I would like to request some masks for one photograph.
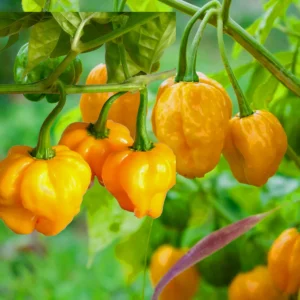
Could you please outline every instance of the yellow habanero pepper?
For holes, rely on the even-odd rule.
[[[269,178],[274,175],[287,149],[287,137],[280,123],[274,115],[266,111],[257,110],[252,114],[246,117],[241,118],[237,115],[230,120],[230,124],[223,151],[223,153],[230,166],[232,172],[234,176],[239,182],[249,184],[256,186],[261,186],[266,183]]]
[[[300,235],[298,231],[294,228],[290,228],[281,233],[281,235],[276,239],[271,248],[268,255],[268,268],[272,278],[275,283],[280,290],[286,294],[289,295],[296,293],[300,288]]]
[[[200,276],[196,268],[194,266],[189,268],[173,279],[164,289],[161,294],[159,298],[161,300],[181,300],[183,299],[188,300],[192,300],[197,291],[199,286]],[[182,249],[177,249],[169,245],[162,245],[156,250],[151,259],[150,268],[150,274],[152,285],[156,286],[160,280],[179,259],[184,255],[185,255],[186,251]]]
[[[74,123],[68,126],[64,132],[59,143],[59,144],[68,146],[72,150],[77,152],[87,161],[91,168],[92,172],[98,179],[102,185],[102,169],[106,159],[111,152],[121,150],[132,145],[133,139],[131,138],[129,130],[124,126],[115,122],[108,120],[106,124],[108,131],[108,136],[103,138],[95,136],[89,129],[91,125],[87,123],[81,122]]]
[[[220,158],[224,143],[228,127],[228,123],[232,112],[232,105],[229,97],[226,92],[220,84],[201,73],[198,73],[199,82],[181,82],[175,83],[173,78],[167,79],[161,86],[158,93],[152,116],[152,126],[155,134],[159,141],[168,145],[174,152],[178,159],[177,164],[177,172],[182,175],[189,178],[202,177],[216,166]]]
[[[59,102],[43,123],[41,128],[37,145],[34,149],[26,146],[16,146],[11,148],[6,158],[0,162],[0,217],[10,229],[19,234],[28,234],[36,230],[48,236],[55,235],[61,231],[71,222],[73,218],[79,211],[83,196],[90,184],[91,178],[91,171],[89,166],[79,154],[71,150],[65,146],[56,146],[52,147],[50,141],[50,129],[54,120],[63,107],[66,101],[66,93],[63,85],[60,81],[56,83],[61,95]]]
[[[59,146],[53,147],[56,156],[48,160],[36,159],[30,155],[32,148],[24,146],[14,146],[9,152],[7,158],[0,162],[0,217],[10,229],[19,234],[28,234],[36,230],[46,235],[55,235],[65,228],[72,220],[75,215],[79,212],[82,199],[90,183],[91,173],[89,166],[80,155],[64,146]]]
[[[129,129],[132,136],[136,135],[135,134],[136,126],[136,120],[139,104],[139,98],[140,96],[138,92],[133,94],[129,92],[121,96],[119,100],[113,104],[110,110],[109,114],[108,119],[112,120],[125,126]],[[104,104],[114,93],[110,92],[111,93],[94,93],[82,94],[80,102],[80,107],[82,118],[84,122],[93,123],[97,120],[101,110]],[[107,84],[107,70],[105,64],[99,64],[91,70],[86,82],[87,85],[100,84]]]
[[[251,271],[246,273],[241,273],[236,276],[233,280],[229,287],[228,293],[229,295],[229,300],[266,300],[288,300],[288,298],[279,291],[272,280],[268,271],[267,267],[263,266],[258,266]]]
[[[175,183],[176,179],[176,167],[175,156],[169,147],[163,144],[158,143],[151,149],[147,151],[137,151],[130,149],[114,152],[109,155],[104,164],[102,171],[103,182],[108,191],[116,198],[122,208],[128,211],[133,211],[138,218],[148,215],[153,218],[157,218],[161,215],[165,198],[168,191]]]

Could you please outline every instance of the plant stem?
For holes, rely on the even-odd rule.
[[[203,19],[197,31],[192,44],[192,51],[190,61],[189,61],[187,70],[186,74],[183,79],[183,81],[190,82],[199,82],[199,80],[196,69],[197,54],[198,50],[203,34],[205,28],[208,22],[212,15],[216,13],[216,9],[212,9],[208,10]]]
[[[127,92],[117,92],[119,93],[115,94],[108,99],[105,103],[102,108],[98,119],[95,123],[96,124],[92,124],[89,126],[89,130],[94,137],[102,139],[107,138],[109,133],[107,128],[106,125],[109,112],[110,109],[113,103],[121,96]]]
[[[240,44],[243,47],[255,58],[269,71],[284,85],[289,89],[293,91],[296,95],[300,96],[300,80],[284,67],[268,50],[257,41],[245,30],[241,27],[234,21],[231,19],[229,19],[224,28],[224,32],[232,36],[234,40]],[[168,5],[185,13],[190,15],[194,15],[199,8],[197,6],[193,5],[181,0],[159,0],[159,1]],[[218,24],[216,18],[211,18],[210,23],[215,26]]]
[[[127,62],[126,57],[125,46],[124,48],[123,41],[120,45],[119,43],[118,46],[120,57],[121,62],[125,78],[125,80],[129,79],[130,77],[130,75]]]
[[[140,151],[147,151],[153,148],[153,144],[148,136],[146,123],[147,119],[147,114],[148,96],[148,92],[147,88],[145,88],[140,91],[140,102],[137,119],[136,128],[136,134],[135,141],[132,147],[133,150]]]
[[[78,54],[79,53],[71,50],[61,63],[58,66],[51,74],[48,78],[40,82],[44,89],[45,89],[49,88],[59,77],[65,70],[69,65],[76,57]]]
[[[217,5],[218,1],[211,1],[199,9],[188,22],[184,30],[180,45],[179,57],[178,66],[178,70],[177,74],[175,78],[175,82],[177,82],[182,81],[185,75],[187,64],[187,45],[189,36],[192,28],[196,21],[204,15],[206,11],[212,7]]]
[[[81,52],[85,52],[91,49],[97,48],[98,47],[105,43],[115,39],[127,33],[133,29],[137,27],[146,23],[152,19],[158,17],[160,13],[147,13],[143,18],[141,17],[138,22],[133,23],[129,25],[128,24],[124,27],[120,28],[100,37],[93,40],[85,43],[78,46],[78,48]]]
[[[296,70],[298,58],[300,43],[300,37],[297,42],[293,56],[291,68],[291,72],[296,75]]]
[[[45,120],[41,127],[38,140],[37,146],[33,150],[31,153],[32,156],[38,159],[42,159],[47,160],[52,158],[56,155],[54,149],[52,149],[51,145],[50,130],[53,123],[59,113],[60,113],[64,106],[66,101],[66,95],[63,84],[59,81],[58,80],[57,85],[57,86],[60,92],[60,99],[57,105],[56,106],[48,116]]]
[[[297,167],[300,169],[300,158],[289,144],[287,150],[286,155],[292,160],[293,160]]]
[[[229,13],[231,2],[231,0],[223,0],[222,9],[222,19],[224,23],[225,24],[226,24],[229,18]]]
[[[253,114],[253,112],[250,107],[238,83],[230,66],[226,53],[223,35],[223,22],[222,17],[223,16],[219,15],[218,20],[218,25],[217,29],[218,41],[219,48],[222,59],[229,78],[234,89],[238,102],[240,113],[240,118],[246,117],[252,114]]]
[[[121,2],[119,8],[119,12],[122,12],[124,9],[125,5],[127,1],[128,0],[121,0]]]
[[[120,1],[116,0],[113,0],[113,10],[114,12],[118,12],[119,3],[118,2]]]
[[[106,92],[131,91],[131,92],[136,91],[142,89],[147,85],[152,82],[158,80],[163,80],[170,77],[175,75],[176,71],[175,69],[166,71],[152,74],[136,76],[131,78],[125,82],[120,84],[114,83],[110,84],[94,85],[66,85],[65,90],[67,94],[95,93]],[[0,84],[0,94],[28,94],[26,93],[35,94],[59,94],[58,88],[54,86],[50,88],[45,88],[44,81],[42,81],[38,83],[28,84]]]

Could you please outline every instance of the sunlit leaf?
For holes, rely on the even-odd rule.
[[[22,0],[22,5],[23,11],[28,12],[38,12],[42,11],[43,8],[45,4],[45,0]]]
[[[127,0],[126,4],[128,5],[131,11],[138,12],[167,12],[172,11],[172,7],[163,3],[158,0],[142,0],[144,1],[136,0]]]

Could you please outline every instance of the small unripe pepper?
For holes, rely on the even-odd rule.
[[[111,152],[118,151],[127,148],[133,144],[133,139],[131,138],[129,130],[124,126],[115,122],[108,120],[106,124],[108,131],[107,137],[98,137],[94,133],[92,124],[81,122],[74,123],[68,126],[61,137],[59,144],[68,146],[72,150],[77,152],[87,161],[91,168],[92,172],[98,179],[101,184],[102,182],[102,169],[106,159]]]
[[[281,233],[279,237],[275,240],[269,252],[268,257],[268,268],[272,278],[278,288],[283,292],[288,295],[296,293],[300,288],[300,235],[298,231],[294,228],[290,228]]]
[[[195,266],[189,268],[173,279],[164,289],[161,294],[159,298],[161,300],[183,300],[181,299],[189,300],[193,299],[198,289],[200,280],[200,276]],[[160,280],[169,270],[182,256],[186,254],[186,250],[173,248],[172,246],[168,245],[162,245],[155,251],[151,259],[150,268],[150,275],[151,281],[153,286],[156,286]]]
[[[14,67],[14,79],[16,83],[21,84],[28,84],[37,82],[42,80],[48,77],[58,66],[62,62],[64,58],[63,56],[54,58],[49,58],[38,65],[33,69],[25,75],[26,70],[28,61],[28,43],[25,43],[20,49],[16,57]],[[76,84],[79,80],[80,76],[82,72],[82,64],[80,59],[77,56],[64,71],[59,77],[59,80],[65,84]],[[49,94],[26,94],[24,95],[28,100],[35,101],[39,101],[46,97],[47,101],[51,103],[59,102],[59,95]]]
[[[31,156],[32,148],[25,146],[16,146],[11,148],[6,158],[0,162],[0,217],[10,229],[19,234],[28,234],[36,230],[46,235],[55,235],[65,228],[72,220],[75,215],[79,212],[82,199],[90,183],[91,173],[89,166],[78,153],[70,150],[64,146],[57,146],[52,148],[55,152],[55,157],[47,160],[41,159],[37,159]]]
[[[168,191],[176,182],[176,161],[175,156],[169,147],[160,143],[156,143],[153,148],[147,151],[137,151],[130,149],[114,152],[109,155],[104,164],[102,171],[103,182],[108,191],[116,198],[120,206],[125,210],[133,212],[139,218],[149,215],[153,218],[157,218],[161,215],[165,198]]]
[[[280,123],[274,115],[266,111],[258,110],[246,117],[240,118],[238,114],[230,120],[228,133],[223,151],[223,153],[230,166],[232,172],[234,176],[239,182],[249,184],[256,186],[261,186],[266,183],[269,178],[274,175],[287,149],[287,137]]]
[[[139,92],[133,93],[128,92],[120,97],[112,106],[109,112],[108,119],[112,120],[125,126],[129,129],[132,136],[135,137],[136,124],[136,120],[139,104],[139,96],[140,98]],[[80,102],[80,108],[82,116],[83,121],[90,123],[95,123],[105,102],[115,93],[89,93],[87,94],[82,94]],[[107,70],[105,64],[99,64],[90,72],[86,81],[86,85],[101,84],[107,84]]]
[[[229,287],[228,293],[229,295],[229,300],[240,300],[244,299],[251,300],[288,300],[288,298],[279,291],[272,280],[268,271],[267,267],[263,266],[258,266],[251,271],[246,273],[241,273],[236,276],[233,280]]]
[[[158,92],[156,103],[153,110],[152,119],[153,130],[159,141],[168,145],[174,152],[178,159],[177,164],[177,172],[182,175],[189,178],[202,177],[216,166],[220,158],[224,143],[232,110],[232,105],[228,95],[221,85],[215,81],[207,77],[201,73],[197,73],[199,78],[199,82],[181,82],[175,83],[173,78],[167,79],[161,86]]]

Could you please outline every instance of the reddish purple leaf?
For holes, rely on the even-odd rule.
[[[190,267],[194,265],[208,256],[219,250],[251,229],[264,218],[271,214],[275,210],[273,210],[266,213],[254,215],[241,220],[225,227],[210,234],[201,240],[182,257],[167,273],[159,282],[155,289],[154,294],[151,300],[158,300],[159,296],[163,290],[166,285],[174,278],[181,273]]]

